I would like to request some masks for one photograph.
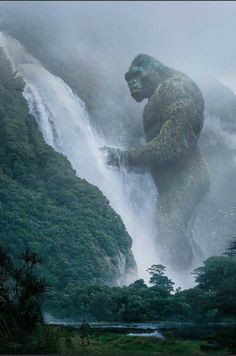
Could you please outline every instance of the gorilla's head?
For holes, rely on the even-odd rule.
[[[148,98],[153,94],[157,87],[164,73],[167,68],[161,63],[154,58],[148,55],[144,54],[140,54],[133,60],[130,67],[128,71],[125,75],[125,79],[128,85],[132,96],[137,102],[141,102],[143,99]]]

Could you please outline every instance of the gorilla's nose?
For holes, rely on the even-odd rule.
[[[136,86],[137,85],[137,81],[134,79],[132,80],[130,80],[129,83],[130,86]]]

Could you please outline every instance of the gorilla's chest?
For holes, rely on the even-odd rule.
[[[147,142],[151,140],[158,135],[162,126],[165,121],[165,119],[163,103],[159,98],[155,96],[154,98],[154,96],[150,98],[145,106],[143,116],[143,124],[144,128],[145,136]]]

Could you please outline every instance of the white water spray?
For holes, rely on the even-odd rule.
[[[148,281],[147,268],[154,264],[160,263],[154,241],[155,232],[153,228],[153,215],[155,211],[155,202],[156,188],[149,174],[142,175],[130,174],[123,170],[112,169],[107,167],[99,147],[105,146],[106,142],[99,136],[91,126],[83,103],[62,80],[49,72],[34,58],[29,54],[19,42],[0,33],[0,42],[13,66],[14,71],[22,76],[25,83],[24,96],[28,103],[30,113],[34,115],[45,140],[50,145],[57,151],[64,154],[70,161],[78,176],[99,187],[109,201],[114,210],[120,215],[133,241],[133,251],[138,268],[139,277]]]

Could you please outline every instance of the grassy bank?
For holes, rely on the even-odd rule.
[[[54,326],[43,326],[38,329],[36,334],[25,341],[25,345],[20,351],[24,353],[53,353],[65,355],[132,355],[163,355],[167,354],[180,355],[207,355],[212,354],[227,355],[232,353],[225,348],[221,348],[214,347],[214,343],[203,340],[186,340],[174,338],[170,332],[165,339],[159,339],[155,337],[131,337],[126,335],[107,332],[97,330],[93,330],[90,340],[90,346],[82,346],[78,330],[70,327]]]

